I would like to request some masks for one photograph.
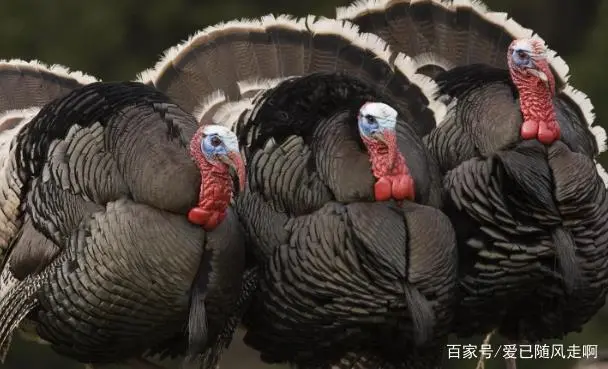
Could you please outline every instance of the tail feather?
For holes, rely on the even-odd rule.
[[[358,25],[362,31],[378,34],[390,34],[388,38],[383,38],[397,51],[412,55],[427,53],[434,53],[446,58],[456,66],[478,63],[482,63],[501,68],[506,68],[506,51],[509,44],[514,38],[533,37],[533,31],[522,26],[504,13],[490,11],[486,5],[476,0],[428,0],[424,1],[408,0],[371,0],[369,1],[359,1],[347,7],[341,7],[336,10],[337,18],[348,20]]]
[[[38,61],[27,61],[16,59],[0,61],[0,114],[9,110],[22,109],[43,105],[48,102],[67,93],[71,90],[96,81],[95,78],[78,71],[70,71],[65,67],[58,65],[48,66]]]
[[[480,63],[503,69],[507,69],[507,49],[513,39],[534,37],[543,40],[534,31],[523,26],[503,12],[493,12],[479,0],[364,0],[337,9],[337,18],[349,21],[359,26],[360,31],[379,35],[393,50],[412,56],[416,64],[414,68],[419,73],[434,77],[438,70],[446,70],[454,67]],[[585,122],[595,137],[599,154],[607,150],[605,129],[599,126],[594,126],[595,118],[594,108],[588,96],[569,84],[569,66],[555,51],[548,49],[547,54],[556,82],[558,97],[577,112],[581,121]]]
[[[250,108],[255,97],[262,91],[287,78],[307,75],[320,72],[345,72],[383,89],[396,101],[402,104],[400,108],[406,111],[422,112],[426,110],[433,113],[416,120],[416,132],[428,133],[445,114],[445,106],[433,99],[438,87],[433,80],[416,72],[414,62],[404,55],[393,53],[377,35],[358,33],[358,27],[348,22],[310,16],[298,19],[283,15],[277,17],[269,15],[257,20],[234,21],[210,27],[196,34],[183,43],[168,50],[154,68],[142,72],[138,77],[139,82],[151,84],[169,96],[185,110],[195,114],[200,122],[212,122],[232,127],[234,122],[217,121],[216,113],[222,111],[222,118],[238,117],[242,111]],[[225,104],[232,107],[220,110]],[[234,105],[239,100],[249,101]]]
[[[310,39],[307,34],[304,19],[298,20],[286,15],[281,15],[276,18],[270,14],[261,18],[262,29],[264,27],[272,40],[272,44],[268,46],[268,54],[275,58],[267,65],[271,69],[262,73],[259,77],[271,79],[277,77],[302,75],[308,70],[310,63]],[[283,32],[283,30],[288,30],[291,32]]]

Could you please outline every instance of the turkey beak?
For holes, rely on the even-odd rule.
[[[234,195],[238,195],[243,188],[244,190],[246,180],[246,176],[244,163],[241,157],[240,153],[231,151],[226,155],[221,155],[218,159],[222,162],[227,166],[229,174],[232,178]]]
[[[547,75],[542,71],[538,69],[530,68],[528,68],[527,71],[530,74],[535,76],[541,80],[545,85],[548,89],[550,87],[549,85],[549,81]]]
[[[382,131],[377,131],[371,134],[372,138],[378,141],[383,143],[383,144],[387,145],[387,141]]]

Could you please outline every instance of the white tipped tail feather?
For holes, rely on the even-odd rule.
[[[284,15],[268,15],[258,19],[236,20],[212,26],[194,34],[185,41],[165,51],[160,61],[152,68],[142,72],[136,77],[139,82],[152,84],[170,97],[185,110],[195,114],[196,118],[206,120],[219,113],[226,119],[236,116],[236,108],[248,109],[249,103],[235,103],[239,100],[247,100],[263,89],[270,88],[286,78],[306,75],[318,72],[343,72],[360,77],[370,71],[363,70],[366,66],[359,65],[341,54],[344,43],[352,45],[360,54],[368,68],[374,63],[384,63],[390,73],[403,75],[408,81],[418,87],[422,96],[428,101],[427,108],[432,111],[435,121],[433,125],[442,120],[445,113],[445,106],[433,98],[438,88],[434,81],[418,73],[409,57],[393,52],[383,40],[372,34],[359,32],[359,28],[350,22],[312,16],[298,19]],[[337,43],[335,50],[323,49],[324,45],[316,44],[320,36]],[[375,75],[366,79],[375,82]],[[230,122],[215,122],[229,126]],[[231,107],[220,108],[226,104]]]
[[[160,76],[169,68],[178,62],[183,56],[198,45],[202,44],[213,38],[215,34],[224,34],[236,29],[245,31],[256,30],[261,30],[262,26],[260,20],[253,20],[241,19],[217,24],[206,28],[190,36],[183,42],[170,48],[163,52],[160,60],[156,63],[154,67],[145,70],[137,75],[136,81],[144,83],[151,83],[156,84]]]
[[[73,79],[83,85],[93,83],[99,81],[94,77],[79,71],[72,71],[68,68],[59,64],[49,65],[37,60],[33,60],[27,61],[19,59],[11,59],[9,60],[0,60],[0,69],[8,67],[20,70],[28,69],[47,72],[55,75],[60,78],[69,79]]]

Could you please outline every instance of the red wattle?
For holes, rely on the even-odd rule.
[[[395,133],[391,131],[383,131],[384,143],[363,137],[363,141],[367,145],[372,166],[372,173],[377,179],[374,186],[374,195],[376,201],[386,201],[392,198],[398,201],[405,199],[414,200],[414,182],[409,173],[409,169],[406,164],[405,159],[399,150]]]
[[[519,93],[520,105],[520,109],[524,118],[524,122],[521,127],[521,136],[523,140],[535,139],[544,144],[548,145],[559,139],[560,135],[560,128],[557,122],[555,108],[553,102],[553,98],[555,94],[555,80],[550,67],[546,59],[542,58],[535,61],[536,68],[545,74],[548,80],[541,80],[536,74],[530,73],[514,65],[509,55],[508,62],[511,78]],[[533,41],[533,47],[540,52],[544,51],[544,46]]]
[[[552,122],[543,122],[539,125],[538,136],[538,140],[542,143],[548,145],[552,144],[555,141],[559,139],[560,135],[560,128],[556,123]]]
[[[214,229],[226,216],[226,212],[221,213],[216,211],[208,211],[200,207],[195,207],[190,210],[188,214],[188,219],[191,223],[199,225],[206,231],[210,231]]]
[[[521,129],[521,137],[525,140],[536,139],[538,134],[539,126],[538,122],[530,120],[527,120],[522,124]]]
[[[392,189],[392,197],[397,200],[402,200],[407,199],[413,201],[415,194],[414,186],[414,182],[411,176],[407,175],[399,175],[393,178]]]
[[[376,201],[386,201],[390,199],[392,190],[391,189],[391,182],[388,178],[384,177],[377,180],[375,184],[374,189],[375,197]]]

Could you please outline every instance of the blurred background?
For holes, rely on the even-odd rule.
[[[48,64],[58,63],[89,74],[106,81],[134,79],[137,73],[154,65],[164,50],[179,43],[193,33],[207,26],[237,18],[261,16],[270,13],[286,13],[301,16],[311,13],[333,17],[335,6],[348,5],[349,0],[308,0],[304,1],[250,0],[197,1],[193,0],[86,0],[1,0],[0,5],[0,58],[37,59]],[[608,94],[608,81],[605,71],[608,54],[608,0],[485,0],[492,10],[507,12],[521,24],[536,31],[565,59],[570,66],[572,84],[589,95],[594,103],[598,121],[606,122],[608,118],[608,105],[604,102]],[[61,358],[46,347],[17,340],[6,361],[0,368],[13,369],[84,369],[83,365]],[[597,345],[600,352],[608,348],[608,308],[584,327],[582,332],[569,335],[562,341],[548,341],[547,344],[557,343],[569,346]],[[257,355],[242,344],[239,335],[222,361],[222,369],[282,369],[281,366],[258,365]],[[519,360],[518,369],[558,369],[573,368],[578,361],[574,358],[551,360]],[[445,369],[474,369],[477,361],[449,359]],[[504,362],[499,359],[490,359],[486,364],[487,369],[504,368]],[[481,337],[465,340],[450,340],[455,344],[480,344]],[[494,349],[504,342],[495,338],[492,343]],[[608,161],[606,155],[600,159],[606,165]],[[168,363],[170,367],[177,367],[177,363]]]

